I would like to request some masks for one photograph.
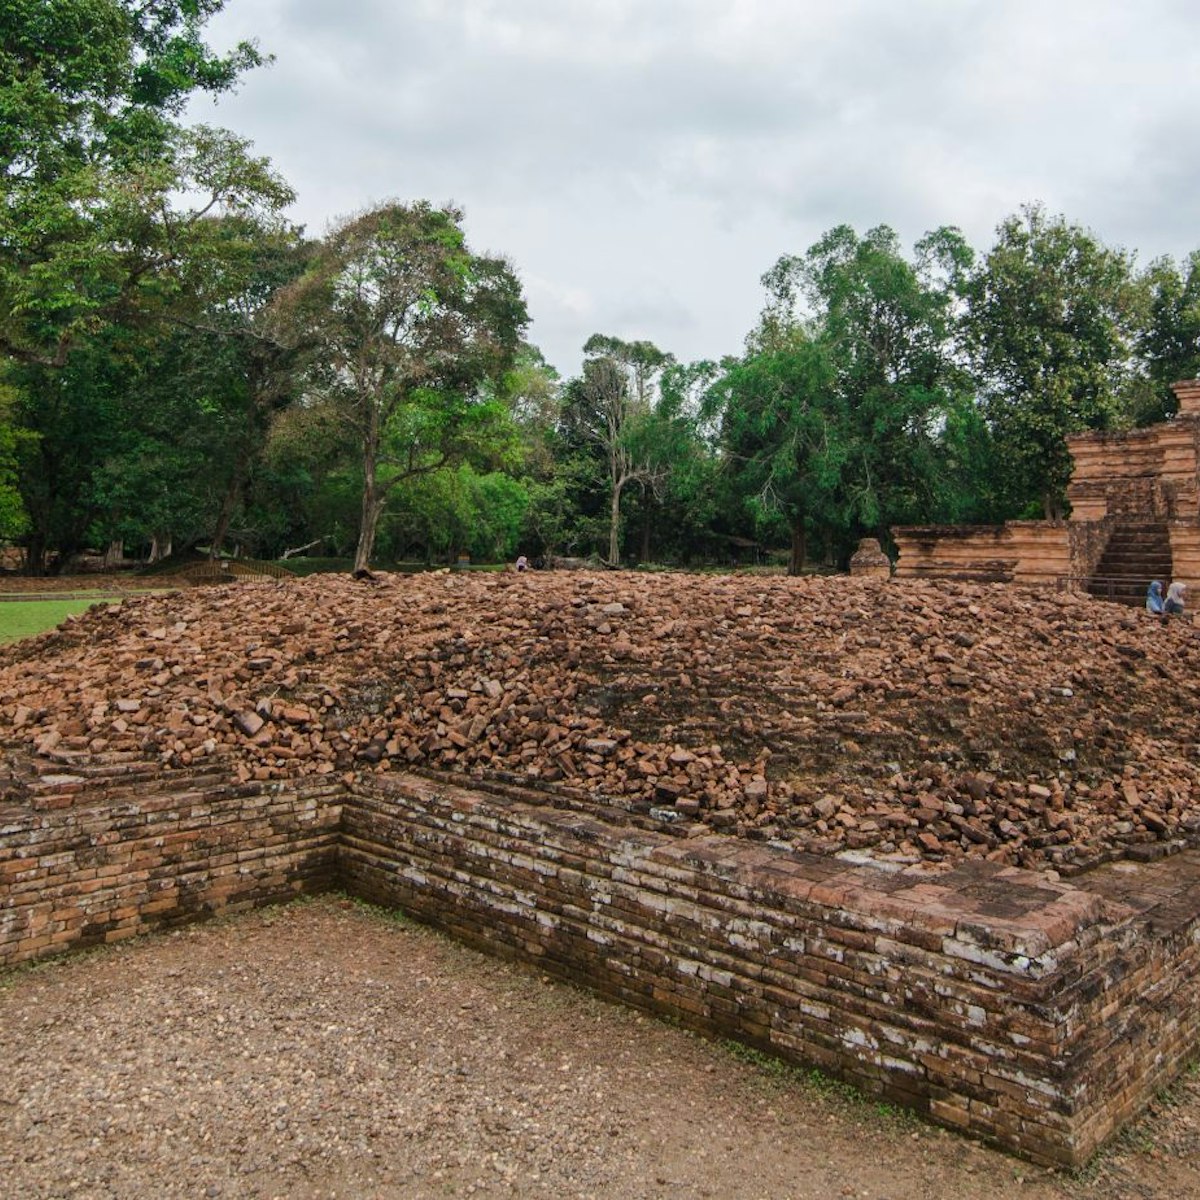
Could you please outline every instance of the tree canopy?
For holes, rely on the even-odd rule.
[[[1015,503],[1038,498],[1046,518],[1061,516],[1070,467],[1065,438],[1070,433],[1121,426],[1123,383],[1129,370],[1141,298],[1129,256],[1105,246],[1089,232],[1032,205],[1001,223],[995,245],[965,287],[967,306],[965,331],[986,417],[995,434],[1003,492]]]
[[[466,247],[461,212],[420,204],[389,204],[350,219],[332,232],[317,250],[311,267],[298,281],[280,290],[274,304],[273,325],[284,339],[305,349],[302,384],[306,405],[327,407],[351,432],[360,454],[362,504],[355,570],[366,569],[389,494],[400,482],[478,457],[501,456],[510,435],[507,408],[489,391],[512,365],[528,317],[517,278],[503,260],[473,255]]]
[[[464,213],[419,199],[373,204],[314,238],[285,219],[293,193],[268,160],[238,133],[187,122],[189,100],[226,93],[269,58],[250,41],[216,53],[205,31],[225,0],[11,0],[0,12],[0,538],[22,545],[31,570],[50,569],[84,550],[128,545],[143,559],[177,546],[278,555],[316,546],[365,567],[372,558],[589,554],[606,563],[784,558],[793,572],[844,561],[863,533],[886,537],[895,523],[1064,515],[1070,464],[1064,438],[1079,429],[1124,429],[1175,417],[1171,382],[1200,373],[1200,253],[1139,268],[1134,255],[1034,203],[1003,219],[989,248],[976,252],[954,227],[938,228],[907,249],[891,227],[834,226],[807,248],[782,253],[763,277],[764,309],[735,358],[681,363],[633,327],[591,336],[576,375],[563,380],[525,338],[530,319],[515,266],[468,248]]]

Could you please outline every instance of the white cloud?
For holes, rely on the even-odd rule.
[[[984,250],[997,223],[1025,201],[1038,200],[1148,258],[1200,246],[1192,216],[1198,158],[1193,118],[1200,96],[1200,11],[1184,0],[1055,0],[667,0],[362,0],[351,7],[329,0],[234,0],[211,28],[219,43],[254,35],[278,60],[222,103],[215,118],[254,138],[300,192],[296,215],[319,232],[329,219],[388,197],[454,200],[465,208],[471,244],[510,256],[527,282],[535,342],[567,374],[577,368],[580,346],[592,331],[647,338],[686,359],[737,352],[761,304],[758,278],[781,253],[802,251],[835,223],[892,224],[908,244],[927,229],[952,222]]]

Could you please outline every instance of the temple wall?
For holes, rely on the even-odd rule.
[[[1068,495],[1073,520],[1096,520],[1111,516],[1190,520],[1200,518],[1200,422],[1190,416],[1144,429],[1122,432],[1094,432],[1069,436],[1066,442],[1074,464]]]
[[[374,902],[397,905],[461,939],[623,1002],[839,1075],[866,1091],[1046,1163],[1080,1164],[1183,1067],[1200,1034],[1200,903],[1200,854],[1188,854],[1119,873],[1098,872],[1070,884],[976,860],[945,874],[880,869],[709,836],[685,839],[608,823],[596,817],[399,777],[380,776],[357,788],[345,803],[341,866],[345,887]]]
[[[926,526],[894,527],[892,533],[899,551],[895,574],[900,577],[957,578],[978,581],[1015,581],[1053,587],[1065,587],[1072,573],[1071,537],[1066,523],[1022,521],[996,526]]]
[[[124,780],[45,775],[0,815],[0,963],[9,964],[332,886],[406,911],[464,940],[610,998],[841,1076],[864,1090],[1044,1163],[1079,1164],[1181,1070],[1200,1037],[1200,851],[1097,870],[1070,882],[974,859],[944,873],[917,867],[899,870],[803,854],[713,834],[685,838],[633,826],[616,810],[565,808],[571,799],[509,790],[482,792],[416,776],[384,774],[320,785],[232,784],[213,771],[157,773],[151,768]]]
[[[892,532],[900,552],[895,572],[899,577],[962,578],[1044,584],[1067,579],[1069,587],[1082,586],[1095,571],[1114,526],[1169,522],[1175,577],[1197,582],[1200,558],[1189,523],[1200,527],[1200,379],[1172,384],[1180,404],[1177,418],[1149,428],[1120,432],[1087,432],[1065,439],[1074,464],[1067,495],[1072,510],[1065,539],[1060,538],[1060,523],[1010,522],[1002,526],[962,526],[897,527]]]
[[[131,936],[148,929],[286,899],[331,883],[340,810],[335,802],[341,786],[287,786],[231,782],[229,773],[160,773],[140,769],[95,780],[68,774],[47,774],[34,780],[24,803],[0,805],[0,967]]]
[[[1172,522],[1169,527],[1173,566],[1173,578],[1188,583],[1192,591],[1191,607],[1200,599],[1200,523]]]
[[[1112,521],[1108,519],[1092,520],[1072,520],[1067,523],[1070,568],[1072,587],[1080,587],[1095,570],[1106,548],[1112,527]]]

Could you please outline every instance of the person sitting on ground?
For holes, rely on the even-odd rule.
[[[1150,583],[1145,604],[1146,610],[1153,615],[1163,615],[1164,601],[1161,581],[1156,580]]]
[[[1171,584],[1168,590],[1163,609],[1164,615],[1180,615],[1184,612],[1186,584],[1176,581]]]
[[[521,554],[517,559],[515,565],[516,571],[523,572],[527,570],[529,566],[527,556]]]

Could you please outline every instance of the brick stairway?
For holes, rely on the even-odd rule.
[[[1094,597],[1130,605],[1143,605],[1150,581],[1157,579],[1162,582],[1164,595],[1172,577],[1172,555],[1168,528],[1164,522],[1126,522],[1115,526],[1103,553],[1087,583],[1086,590]]]

